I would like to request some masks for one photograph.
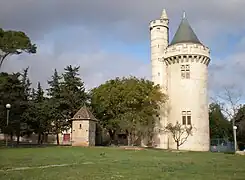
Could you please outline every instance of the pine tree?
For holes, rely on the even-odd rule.
[[[69,118],[73,117],[73,116],[78,110],[82,105],[86,104],[88,97],[87,93],[85,91],[84,83],[79,76],[79,66],[77,67],[73,67],[70,65],[63,69],[66,71],[62,74],[64,81],[61,85],[61,95],[63,98],[64,99],[63,104],[66,108],[67,110],[65,114]]]
[[[48,99],[44,97],[44,92],[41,86],[40,82],[38,82],[37,88],[36,92],[34,89],[32,95],[33,96],[32,103],[31,113],[33,121],[32,126],[32,127],[34,130],[38,135],[38,142],[39,144],[43,142],[43,137],[45,132],[47,132],[50,126],[50,122],[48,117],[49,113],[48,104]]]
[[[61,97],[61,82],[62,77],[60,77],[56,69],[55,70],[51,80],[49,82],[48,80],[49,88],[47,90],[50,97],[49,102],[50,102],[48,106],[49,108],[49,117],[52,122],[52,133],[53,131],[56,135],[57,144],[59,145],[59,133],[61,133],[61,132],[69,127],[69,123],[68,123],[64,114],[64,113],[66,110],[63,105],[63,101],[65,101],[63,97]]]

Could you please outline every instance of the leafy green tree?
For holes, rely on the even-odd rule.
[[[138,79],[135,77],[130,77],[128,78],[117,78],[113,80],[110,80],[96,88],[91,91],[91,105],[96,114],[96,116],[100,121],[101,125],[108,130],[108,131],[113,142],[117,131],[123,131],[127,134],[128,138],[128,144],[130,145],[135,143],[137,139],[140,139],[149,132],[152,132],[152,130],[155,125],[155,120],[154,116],[158,115],[159,105],[166,100],[166,96],[160,92],[159,86],[154,86],[152,82],[144,79]]]
[[[242,105],[238,110],[237,114],[235,116],[234,121],[235,119],[235,124],[238,128],[237,129],[237,138],[239,149],[243,150],[244,148],[245,150],[245,105]]]
[[[25,52],[30,53],[36,53],[36,49],[37,49],[35,44],[32,44],[30,39],[24,32],[18,31],[4,31],[4,30],[0,28],[0,70],[4,61],[8,56],[21,54],[21,53]]]
[[[32,90],[32,98],[29,109],[29,114],[31,121],[31,127],[34,131],[34,132],[38,134],[38,143],[41,144],[43,143],[43,140],[45,133],[48,133],[50,127],[49,112],[48,103],[48,98],[44,97],[44,92],[41,86],[40,82],[38,82],[37,89],[38,90]]]
[[[215,103],[211,103],[209,106],[209,112],[210,130],[210,135],[211,139],[218,138],[226,138],[231,139],[232,137],[232,128],[231,123],[227,120],[222,112],[220,105]]]
[[[18,137],[18,141],[21,134],[21,132],[22,118],[25,101],[24,92],[24,88],[21,81],[20,80],[20,73],[9,74],[5,73],[1,73],[0,76],[0,106],[1,118],[0,116],[1,122],[1,129],[5,131],[5,133],[10,134],[12,139],[14,134]],[[9,103],[10,104],[11,104],[9,123],[8,128],[6,125],[6,110],[5,105]]]
[[[28,72],[29,68],[28,66],[27,68],[23,70],[23,73],[21,73],[21,81],[22,85],[24,88],[24,96],[26,100],[29,100],[31,91],[31,87],[30,89],[31,84],[30,80],[28,76]]]
[[[48,80],[49,87],[50,86],[48,90],[48,96],[50,96],[49,103],[48,108],[49,106],[49,118],[52,122],[51,121],[52,129],[52,133],[53,131],[56,135],[56,140],[58,145],[60,144],[59,139],[59,133],[61,133],[61,132],[69,127],[69,124],[66,119],[65,115],[63,115],[63,111],[66,109],[63,109],[63,102],[65,101],[61,96],[61,83],[62,77],[60,76],[59,75],[56,69],[55,70],[51,80],[49,82]]]
[[[63,80],[61,83],[60,90],[61,98],[63,99],[62,103],[63,109],[62,113],[66,119],[68,119],[72,118],[81,106],[87,103],[88,97],[87,93],[85,92],[85,88],[84,83],[79,76],[79,66],[77,67],[73,67],[70,65],[64,69],[65,71],[62,75]]]

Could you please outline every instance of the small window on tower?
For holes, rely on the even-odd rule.
[[[186,111],[182,111],[182,124],[185,125],[186,125]]]
[[[188,69],[185,74],[186,74],[186,79],[190,79],[190,71]]]
[[[190,65],[188,64],[186,65],[181,65],[181,78],[184,79],[190,79]]]
[[[187,116],[187,125],[191,125],[191,116]]]
[[[185,125],[191,125],[191,111],[182,111],[182,124]]]
[[[157,28],[157,30],[160,30],[160,28]]]
[[[158,72],[158,76],[160,76],[160,72]]]
[[[185,72],[181,71],[181,78],[184,79],[185,79]]]
[[[80,129],[82,129],[82,125],[80,123],[79,128]]]

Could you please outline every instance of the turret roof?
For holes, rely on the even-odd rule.
[[[86,106],[82,106],[84,107],[81,107],[79,111],[76,113],[72,119],[75,120],[97,120],[94,116]]]
[[[168,17],[165,9],[163,9],[162,12],[160,19],[168,19]]]
[[[179,43],[189,43],[202,44],[199,40],[195,33],[191,27],[186,17],[185,18],[185,14],[184,12],[183,18],[179,26],[177,31],[176,32],[172,41],[170,44],[171,45],[173,45]]]

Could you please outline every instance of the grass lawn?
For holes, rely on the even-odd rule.
[[[94,148],[68,147],[48,147],[44,148],[20,148],[0,149],[0,179],[3,180],[107,180],[112,179],[117,180],[154,180],[158,179],[165,180],[245,180],[245,156],[234,155],[232,154],[212,153],[186,152],[179,153],[160,150],[127,150],[116,148],[104,148],[100,147]],[[61,165],[59,166],[48,167],[48,165]]]

